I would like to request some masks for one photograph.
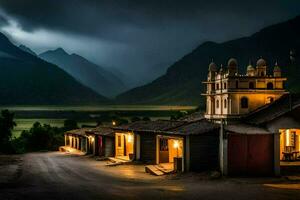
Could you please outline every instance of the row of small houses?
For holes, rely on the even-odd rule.
[[[124,160],[131,161],[139,161],[146,164],[155,164],[179,162],[181,171],[196,171],[219,170],[225,175],[280,175],[280,164],[282,149],[281,130],[286,129],[295,129],[300,130],[300,103],[291,106],[291,102],[286,99],[282,99],[271,104],[248,115],[233,123],[213,123],[201,117],[190,117],[180,120],[139,121],[125,125],[108,127],[86,128],[65,132],[65,141],[66,145],[96,156],[107,157],[113,157]]]

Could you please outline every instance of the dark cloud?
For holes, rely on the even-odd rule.
[[[6,15],[16,20],[25,31],[34,32],[41,29],[58,32],[66,35],[88,37],[99,43],[97,48],[89,51],[74,48],[71,44],[65,44],[69,50],[80,52],[97,62],[108,66],[112,65],[129,74],[133,72],[143,74],[148,66],[153,66],[174,61],[188,52],[205,40],[222,41],[251,34],[265,26],[288,19],[300,13],[300,0],[254,0],[250,1],[232,0],[197,0],[193,1],[183,0],[149,0],[145,1],[139,0],[62,0],[58,1],[48,0],[0,0],[0,7]],[[105,56],[99,56],[95,50],[102,52]],[[0,26],[2,20],[0,16]]]

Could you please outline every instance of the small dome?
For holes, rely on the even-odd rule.
[[[254,71],[255,69],[250,63],[247,67],[247,71]]]
[[[215,72],[217,71],[217,65],[213,62],[212,61],[209,65],[209,69],[207,70]]]
[[[236,59],[234,58],[230,58],[228,61],[228,68],[236,68],[238,64]]]
[[[267,65],[265,60],[262,58],[260,58],[257,62],[257,66],[266,66]]]
[[[278,65],[276,61],[273,71],[276,72],[280,72],[281,70],[281,69]]]

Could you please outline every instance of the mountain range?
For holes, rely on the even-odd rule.
[[[278,62],[288,80],[287,86],[290,91],[295,92],[300,92],[300,64],[291,64],[289,55],[291,50],[296,52],[294,56],[296,61],[299,61],[300,49],[300,16],[295,18],[285,22],[270,26],[250,36],[237,39],[221,43],[209,42],[205,42],[170,66],[165,74],[150,83],[143,86],[132,89],[116,97],[117,102],[123,104],[191,104],[198,105],[205,100],[200,95],[205,89],[201,82],[207,79],[208,66],[212,59],[220,66],[222,63],[225,67],[229,58],[233,57],[237,59],[239,64],[239,71],[246,72],[246,67],[251,60],[254,65],[258,59],[262,57],[267,60],[269,72],[271,72],[275,62]]]
[[[53,104],[88,104],[107,103],[108,99],[96,93],[80,83],[60,68],[39,58],[28,51],[28,49],[21,47],[20,48],[11,43],[7,37],[0,32],[0,104],[28,105]]]
[[[81,56],[76,54],[68,54],[63,48],[57,48],[59,49],[47,51],[43,53],[39,54],[39,57],[47,61],[56,65],[65,71],[81,83],[97,92],[97,93],[111,98],[125,91],[126,87],[124,83],[116,76],[112,73],[100,66],[95,64]]]

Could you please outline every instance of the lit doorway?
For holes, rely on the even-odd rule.
[[[133,133],[116,133],[115,136],[115,157],[120,159],[127,160],[133,160],[134,158],[134,137]]]
[[[161,136],[157,136],[157,143],[156,164],[161,165],[165,168],[172,169],[174,170],[174,165],[178,166],[177,169],[181,169],[178,171],[183,171],[184,158],[183,153],[183,138],[177,137]]]
[[[290,162],[299,161],[299,165],[300,163],[300,156],[299,151],[300,153],[300,129],[280,129],[280,160],[283,162]]]

